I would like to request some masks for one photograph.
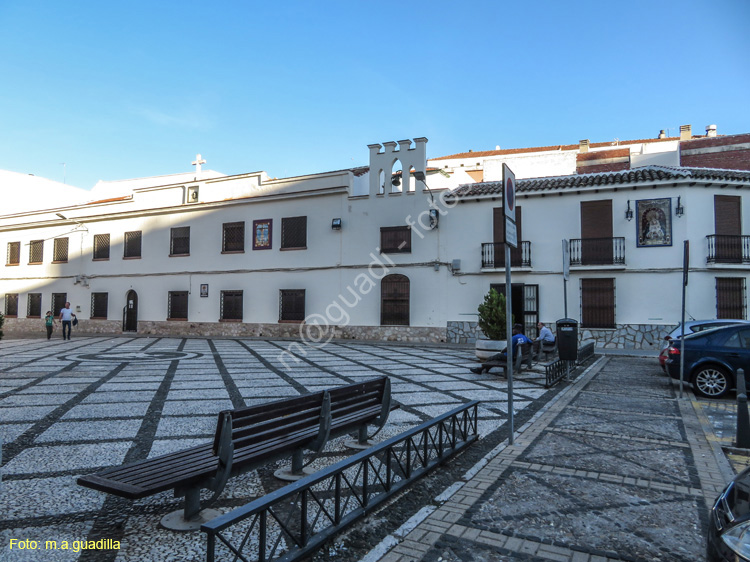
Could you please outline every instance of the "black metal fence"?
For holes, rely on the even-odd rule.
[[[569,361],[559,359],[545,365],[545,388],[550,388],[565,378],[568,372],[573,372],[577,366],[583,365],[594,356],[595,346],[595,342],[592,341],[579,348],[576,361]]]
[[[482,243],[482,268],[498,268],[505,267],[505,243]],[[510,257],[511,255],[511,267],[531,267],[531,241],[520,241],[518,248],[511,248]]]
[[[353,456],[206,523],[200,529],[207,534],[207,562],[218,560],[273,562],[288,562],[309,556],[327,540],[454,454],[462,450],[478,438],[477,417],[478,401],[472,401]]]
[[[738,235],[707,235],[708,248],[707,263],[727,263],[746,264],[750,263],[750,236]]]
[[[625,264],[625,237],[613,237],[609,238],[570,239],[570,265],[621,265]]]

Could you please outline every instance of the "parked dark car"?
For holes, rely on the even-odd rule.
[[[704,397],[713,398],[721,397],[735,387],[736,371],[740,368],[744,369],[747,381],[750,374],[750,325],[738,324],[688,335],[681,339],[675,340],[669,348],[667,354],[666,366],[668,374],[675,379],[680,379],[680,353],[681,341],[684,341],[685,382],[690,383],[696,394]]]
[[[708,319],[706,320],[691,320],[685,322],[685,332],[688,334],[699,332],[709,329],[735,324],[750,324],[749,320],[729,319]],[[682,327],[680,323],[664,338],[665,343],[660,352],[658,359],[661,367],[666,373],[666,364],[667,354],[671,340],[678,339],[682,336]]]
[[[715,503],[709,515],[709,524],[707,542],[707,562],[745,562],[750,561],[750,467],[739,474],[724,490]]]

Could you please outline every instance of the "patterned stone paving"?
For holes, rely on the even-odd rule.
[[[508,399],[505,380],[493,375],[474,375],[467,368],[476,364],[471,350],[444,347],[380,345],[360,343],[330,343],[320,348],[294,348],[295,354],[282,355],[289,341],[93,337],[70,340],[3,340],[0,344],[0,435],[3,445],[0,505],[0,560],[170,561],[203,559],[204,535],[171,533],[158,527],[159,518],[181,506],[169,493],[131,502],[75,485],[77,476],[108,466],[150,457],[202,443],[212,437],[217,412],[349,383],[385,373],[391,377],[394,397],[403,407],[394,412],[382,436],[392,436],[476,397],[482,400],[479,428],[484,437],[506,424]],[[224,512],[281,486],[270,475],[276,466],[270,466],[230,481],[217,507]],[[545,391],[543,375],[527,373],[515,379],[514,400],[516,413],[538,406],[558,391]],[[108,539],[120,541],[120,550],[75,551],[73,541]],[[313,466],[331,464],[347,455],[339,439]],[[37,550],[10,548],[11,539],[40,541]],[[58,550],[46,549],[46,541],[57,541]]]

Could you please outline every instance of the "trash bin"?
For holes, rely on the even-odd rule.
[[[556,322],[556,333],[559,358],[562,360],[576,361],[578,350],[578,323],[575,319],[567,318],[563,318]]]

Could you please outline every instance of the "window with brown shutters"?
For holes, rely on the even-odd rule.
[[[714,241],[715,249],[715,262],[720,263],[742,263],[742,241],[741,210],[741,196],[714,195],[715,231]]]
[[[29,264],[39,264],[43,262],[43,254],[44,240],[35,240],[30,242],[29,247]]]
[[[493,267],[498,268],[505,267],[505,219],[504,208],[498,207],[493,209],[493,241],[494,247],[492,248],[493,256]],[[522,215],[520,206],[516,206],[515,213],[515,219],[517,239],[517,247],[510,250],[511,266],[515,267],[526,266],[530,265],[530,259],[524,260],[523,251],[524,244],[522,240]]]
[[[581,279],[581,326],[585,328],[615,328],[615,280],[612,278],[604,278],[602,279]]]
[[[181,256],[190,254],[190,227],[179,227],[171,229],[170,242],[170,256]]]
[[[93,260],[108,260],[110,257],[110,234],[100,234],[94,235],[93,244]]]
[[[221,291],[220,300],[220,319],[223,321],[241,321],[243,317],[243,291],[239,290],[235,291]]]
[[[91,319],[107,319],[108,313],[108,293],[92,293],[91,300]]]
[[[381,227],[380,253],[411,253],[411,228],[408,226],[399,226],[397,227]]]
[[[54,316],[59,316],[61,310],[64,308],[67,301],[67,293],[52,293],[51,306],[51,310]]]
[[[53,263],[63,263],[68,261],[69,238],[59,238],[54,240],[53,245]]]
[[[130,232],[126,232],[124,236],[124,251],[123,258],[140,258],[142,250],[142,231],[132,231]]]
[[[244,252],[245,236],[245,223],[241,220],[240,222],[224,223],[222,229],[222,253],[239,253]]]
[[[381,283],[381,325],[404,325],[408,326],[410,323],[410,281],[408,277],[400,274],[392,274],[384,277]]]
[[[595,201],[582,201],[580,205],[581,227],[581,265],[608,265],[614,262],[614,254],[612,220],[612,200],[597,200]]]
[[[16,265],[20,264],[20,250],[21,242],[9,242],[7,248],[7,252],[6,265]]]
[[[18,294],[5,294],[5,311],[4,313],[6,317],[17,317],[18,313]]]
[[[734,277],[726,278],[716,277],[716,297],[717,319],[746,319],[746,278],[742,277]]]
[[[280,290],[280,304],[279,321],[284,321],[299,322],[304,321],[305,315],[305,290]]]
[[[281,227],[281,249],[305,249],[307,245],[306,235],[307,231],[307,216],[294,217],[282,218]]]
[[[28,293],[27,296],[27,317],[34,318],[41,318],[42,302],[42,293]],[[56,317],[59,313],[59,311],[52,311]]]
[[[171,291],[168,295],[168,320],[188,320],[188,291]]]

